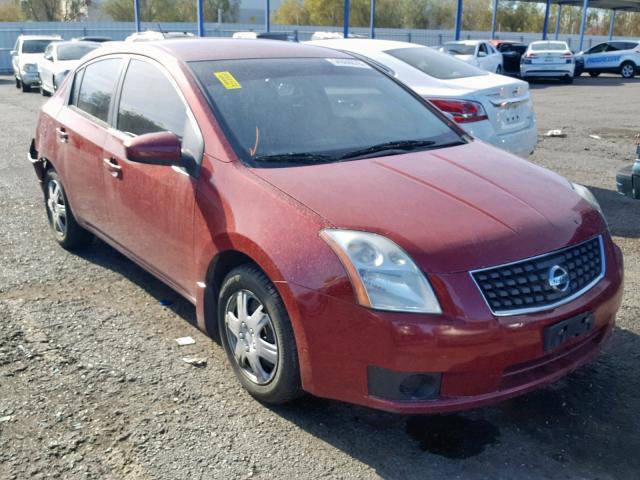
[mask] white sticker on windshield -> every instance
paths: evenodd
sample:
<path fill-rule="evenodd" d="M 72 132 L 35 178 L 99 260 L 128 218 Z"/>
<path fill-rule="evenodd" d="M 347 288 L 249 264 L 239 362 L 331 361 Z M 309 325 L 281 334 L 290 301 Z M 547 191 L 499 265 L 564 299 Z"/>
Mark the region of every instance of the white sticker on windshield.
<path fill-rule="evenodd" d="M 343 67 L 360 68 L 368 69 L 372 68 L 364 62 L 360 60 L 356 59 L 334 58 L 326 58 L 327 61 L 331 63 L 335 66 Z"/>

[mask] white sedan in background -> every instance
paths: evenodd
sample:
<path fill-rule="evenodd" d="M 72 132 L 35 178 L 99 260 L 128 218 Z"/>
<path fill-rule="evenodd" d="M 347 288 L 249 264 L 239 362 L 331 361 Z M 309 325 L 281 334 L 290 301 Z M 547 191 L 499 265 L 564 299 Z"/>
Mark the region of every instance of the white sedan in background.
<path fill-rule="evenodd" d="M 464 41 L 447 42 L 439 49 L 465 62 L 482 69 L 490 72 L 494 72 L 500 74 L 503 72 L 503 57 L 490 42 L 479 40 L 468 40 Z"/>
<path fill-rule="evenodd" d="M 573 83 L 575 64 L 574 56 L 566 42 L 562 41 L 537 41 L 531 43 L 521 58 L 520 76 L 524 79 L 528 79 L 533 77 L 544 78 L 557 78 L 567 83 Z"/>
<path fill-rule="evenodd" d="M 446 113 L 464 129 L 477 138 L 525 158 L 534 151 L 537 140 L 537 127 L 527 82 L 486 72 L 434 49 L 416 44 L 392 41 L 361 39 L 338 39 L 306 42 L 311 44 L 348 52 L 369 62 L 402 82 Z"/>
<path fill-rule="evenodd" d="M 68 73 L 76 67 L 83 56 L 101 46 L 101 43 L 80 41 L 63 41 L 59 42 L 50 43 L 45 50 L 43 58 L 39 59 L 38 64 L 38 69 L 41 85 L 41 92 L 43 96 L 50 96 L 62 82 Z"/>

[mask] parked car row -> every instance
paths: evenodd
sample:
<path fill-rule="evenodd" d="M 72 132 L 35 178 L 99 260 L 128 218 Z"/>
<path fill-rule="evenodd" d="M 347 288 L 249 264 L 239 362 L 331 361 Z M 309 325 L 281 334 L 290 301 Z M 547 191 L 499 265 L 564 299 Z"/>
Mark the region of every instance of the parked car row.
<path fill-rule="evenodd" d="M 633 78 L 640 70 L 640 41 L 612 41 L 599 44 L 586 51 L 574 53 L 565 41 L 538 41 L 528 44 L 505 40 L 468 40 L 446 43 L 439 49 L 480 68 L 492 72 L 518 76 L 524 79 L 535 77 L 548 77 L 559 78 L 569 83 L 573 82 L 570 78 L 586 72 L 595 77 L 602 73 L 618 73 L 624 78 Z"/>
<path fill-rule="evenodd" d="M 156 42 L 118 42 L 90 52 L 41 110 L 29 157 L 43 190 L 47 215 L 55 240 L 64 248 L 77 249 L 99 237 L 179 292 L 194 304 L 199 328 L 219 338 L 240 384 L 261 402 L 284 403 L 307 393 L 408 415 L 476 408 L 527 392 L 557 380 L 593 358 L 611 334 L 622 296 L 622 253 L 613 242 L 597 201 L 588 189 L 470 136 L 461 126 L 483 114 L 498 120 L 494 128 L 508 130 L 524 122 L 516 113 L 531 107 L 526 84 L 490 74 L 425 47 L 369 42 L 364 52 L 346 40 L 331 48 L 265 40 L 187 39 Z"/>

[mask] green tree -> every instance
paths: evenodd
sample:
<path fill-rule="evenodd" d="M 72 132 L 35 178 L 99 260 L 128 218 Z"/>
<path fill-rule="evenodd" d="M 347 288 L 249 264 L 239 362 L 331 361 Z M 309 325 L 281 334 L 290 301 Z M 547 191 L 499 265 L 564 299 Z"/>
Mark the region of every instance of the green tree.
<path fill-rule="evenodd" d="M 24 20 L 24 16 L 18 2 L 10 3 L 0 4 L 0 22 L 16 22 Z"/>
<path fill-rule="evenodd" d="M 191 22 L 195 21 L 197 14 L 196 0 L 140 0 L 140 16 L 143 21 L 172 22 Z M 238 19 L 240 0 L 204 0 L 205 22 L 215 22 L 218 18 L 218 8 L 222 9 L 223 21 L 234 22 Z M 102 6 L 102 11 L 116 21 L 133 21 L 134 17 L 133 0 L 107 0 Z"/>

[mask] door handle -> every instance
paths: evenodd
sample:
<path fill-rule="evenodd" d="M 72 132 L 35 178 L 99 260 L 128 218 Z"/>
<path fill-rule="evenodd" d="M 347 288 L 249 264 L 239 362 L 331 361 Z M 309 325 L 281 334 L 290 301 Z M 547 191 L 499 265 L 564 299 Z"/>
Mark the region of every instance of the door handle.
<path fill-rule="evenodd" d="M 103 162 L 105 166 L 110 172 L 111 176 L 115 177 L 113 178 L 118 178 L 121 174 L 122 168 L 121 166 L 117 164 L 116 160 L 112 158 L 103 158 Z"/>
<path fill-rule="evenodd" d="M 67 143 L 68 141 L 69 136 L 65 129 L 61 127 L 57 127 L 59 128 L 56 128 L 56 132 L 61 143 Z"/>

